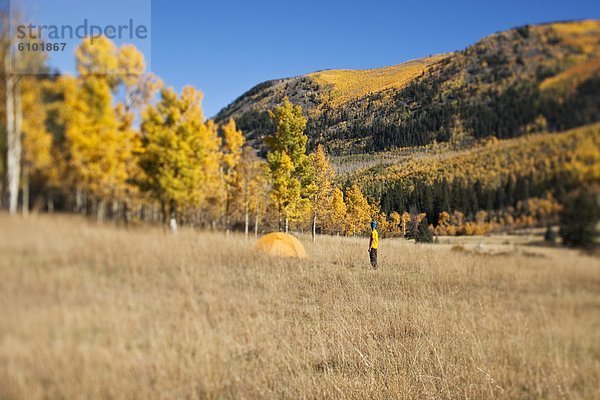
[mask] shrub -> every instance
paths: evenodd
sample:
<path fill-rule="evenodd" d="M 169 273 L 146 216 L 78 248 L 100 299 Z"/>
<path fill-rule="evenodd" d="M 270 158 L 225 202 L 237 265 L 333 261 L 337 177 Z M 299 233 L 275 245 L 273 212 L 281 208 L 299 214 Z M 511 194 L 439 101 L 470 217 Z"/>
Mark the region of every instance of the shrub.
<path fill-rule="evenodd" d="M 433 241 L 432 235 L 430 231 L 429 226 L 427 223 L 427 219 L 425 216 L 420 222 L 418 226 L 418 228 L 416 232 L 415 237 L 416 242 L 430 243 L 434 242 Z"/>
<path fill-rule="evenodd" d="M 560 235 L 565 245 L 571 247 L 591 248 L 598 245 L 597 239 L 599 235 L 598 226 L 600 219 L 600 191 L 598 187 L 585 187 L 574 192 L 569 196 L 565 202 L 560 222 Z"/>

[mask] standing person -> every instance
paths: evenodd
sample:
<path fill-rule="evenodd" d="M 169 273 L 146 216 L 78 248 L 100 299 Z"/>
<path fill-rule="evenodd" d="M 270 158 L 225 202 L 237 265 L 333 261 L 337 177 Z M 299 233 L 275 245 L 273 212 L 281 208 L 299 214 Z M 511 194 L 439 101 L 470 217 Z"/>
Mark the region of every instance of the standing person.
<path fill-rule="evenodd" d="M 371 221 L 371 233 L 369 245 L 369 249 L 370 261 L 373 268 L 377 269 L 378 266 L 377 261 L 377 252 L 379 241 L 378 233 L 376 229 L 377 225 L 375 221 Z"/>

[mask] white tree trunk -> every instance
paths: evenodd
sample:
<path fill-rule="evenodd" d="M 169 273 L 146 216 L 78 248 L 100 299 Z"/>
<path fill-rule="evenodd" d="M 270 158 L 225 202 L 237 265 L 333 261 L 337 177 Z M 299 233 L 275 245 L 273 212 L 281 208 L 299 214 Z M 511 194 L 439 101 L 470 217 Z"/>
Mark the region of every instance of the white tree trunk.
<path fill-rule="evenodd" d="M 259 216 L 257 212 L 255 216 L 255 221 L 254 228 L 255 238 L 258 238 L 258 234 L 259 226 L 258 228 L 259 222 Z"/>
<path fill-rule="evenodd" d="M 17 211 L 20 175 L 21 153 L 21 104 L 18 81 L 10 72 L 9 57 L 7 56 L 5 72 L 7 77 L 6 82 L 6 120 L 7 142 L 7 156 L 6 160 L 7 166 L 7 180 L 9 200 L 9 212 L 14 215 Z"/>
<path fill-rule="evenodd" d="M 102 199 L 98 201 L 97 206 L 97 222 L 99 223 L 103 223 L 105 219 L 106 205 L 105 200 Z"/>
<path fill-rule="evenodd" d="M 285 233 L 287 234 L 289 230 L 289 220 L 286 216 L 285 221 Z"/>
<path fill-rule="evenodd" d="M 177 221 L 175 217 L 173 215 L 170 219 L 169 226 L 171 230 L 171 231 L 176 232 L 178 228 Z"/>
<path fill-rule="evenodd" d="M 178 230 L 178 226 L 175 209 L 173 205 L 170 206 L 169 215 L 169 227 L 172 232 L 176 232 Z"/>

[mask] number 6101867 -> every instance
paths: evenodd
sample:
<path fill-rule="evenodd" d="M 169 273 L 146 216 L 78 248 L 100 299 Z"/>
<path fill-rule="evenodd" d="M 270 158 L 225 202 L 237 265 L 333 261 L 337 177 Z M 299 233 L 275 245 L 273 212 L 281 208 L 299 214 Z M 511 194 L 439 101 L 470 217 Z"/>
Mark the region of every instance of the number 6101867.
<path fill-rule="evenodd" d="M 27 51 L 31 52 L 40 51 L 44 51 L 48 52 L 55 51 L 64 51 L 66 47 L 67 43 L 55 43 L 45 42 L 47 43 L 41 42 L 42 43 L 34 42 L 25 42 L 27 43 L 20 42 L 16 48 L 20 51 Z"/>

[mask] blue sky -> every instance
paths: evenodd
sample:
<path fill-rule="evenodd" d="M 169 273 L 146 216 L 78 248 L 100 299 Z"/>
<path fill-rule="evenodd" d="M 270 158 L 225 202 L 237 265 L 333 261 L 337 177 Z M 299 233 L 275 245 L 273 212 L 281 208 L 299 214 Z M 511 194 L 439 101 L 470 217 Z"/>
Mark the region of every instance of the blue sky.
<path fill-rule="evenodd" d="M 204 109 L 207 116 L 212 116 L 242 93 L 264 80 L 293 76 L 323 69 L 340 68 L 374 68 L 428 55 L 462 49 L 485 35 L 519 25 L 569 19 L 600 18 L 600 2 L 591 0 L 547 1 L 381 1 L 313 1 L 258 1 L 152 0 L 151 69 L 168 85 L 178 89 L 190 83 L 205 92 Z M 99 21 L 115 21 L 123 17 L 145 19 L 151 0 L 21 0 L 30 8 L 33 19 L 67 19 L 82 4 L 88 3 L 89 15 Z M 52 58 L 53 64 L 65 71 L 73 70 L 72 54 Z M 143 50 L 150 53 L 149 47 Z"/>

